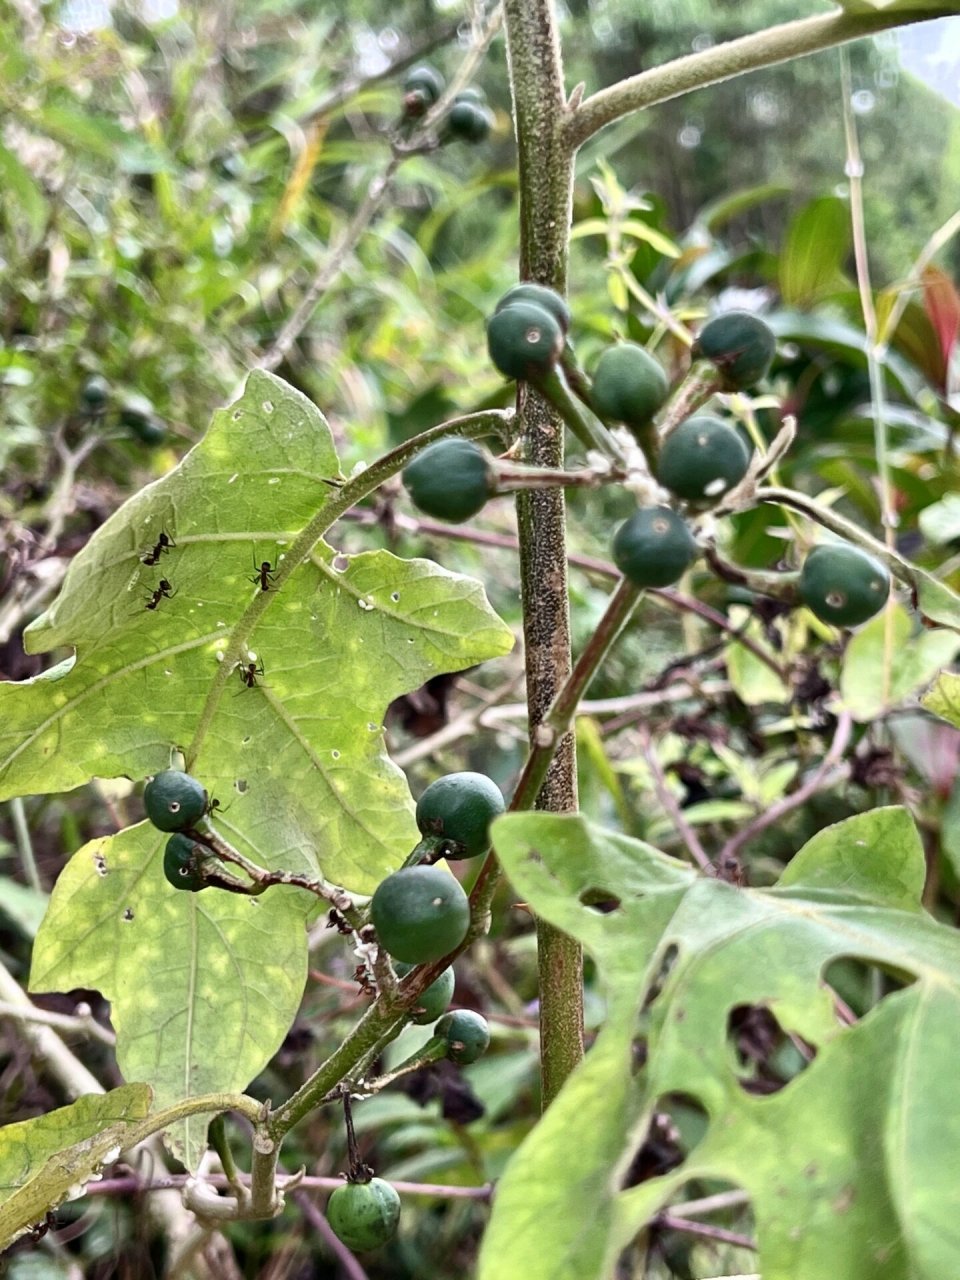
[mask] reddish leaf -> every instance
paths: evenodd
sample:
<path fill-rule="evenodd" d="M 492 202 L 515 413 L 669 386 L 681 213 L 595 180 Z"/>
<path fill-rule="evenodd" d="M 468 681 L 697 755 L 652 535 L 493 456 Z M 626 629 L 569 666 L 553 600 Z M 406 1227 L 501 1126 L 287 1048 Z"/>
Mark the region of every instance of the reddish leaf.
<path fill-rule="evenodd" d="M 923 273 L 924 297 L 924 308 L 936 333 L 945 370 L 960 330 L 960 295 L 950 277 L 936 267 L 927 267 Z M 945 385 L 941 382 L 940 390 L 945 391 Z"/>

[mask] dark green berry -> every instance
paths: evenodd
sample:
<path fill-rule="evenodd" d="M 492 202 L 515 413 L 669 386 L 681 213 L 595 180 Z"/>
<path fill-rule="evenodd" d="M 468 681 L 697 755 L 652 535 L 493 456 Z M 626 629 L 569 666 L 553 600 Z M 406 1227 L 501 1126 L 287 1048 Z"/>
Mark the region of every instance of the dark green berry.
<path fill-rule="evenodd" d="M 436 836 L 444 840 L 443 857 L 455 859 L 474 857 L 486 852 L 490 844 L 489 831 L 490 823 L 505 810 L 504 798 L 498 786 L 488 776 L 468 771 L 445 775 L 429 785 L 419 799 L 416 809 L 416 822 L 423 837 Z"/>
<path fill-rule="evenodd" d="M 726 390 L 742 390 L 751 388 L 765 376 L 772 363 L 776 347 L 775 336 L 767 324 L 752 312 L 733 310 L 718 315 L 706 323 L 699 333 L 692 349 L 693 358 L 705 358 L 713 363 L 721 375 L 723 385 Z"/>
<path fill-rule="evenodd" d="M 161 444 L 166 438 L 167 433 L 164 424 L 156 415 L 152 404 L 147 398 L 138 394 L 130 394 L 124 401 L 120 411 L 120 423 L 142 442 L 149 445 Z"/>
<path fill-rule="evenodd" d="M 393 958 L 413 964 L 425 963 L 443 957 L 460 945 L 466 935 L 470 917 L 469 901 L 458 881 L 446 871 L 434 866 L 413 866 L 389 875 L 377 888 L 370 903 L 370 916 L 380 944 Z"/>
<path fill-rule="evenodd" d="M 499 300 L 495 309 L 495 314 L 519 302 L 532 303 L 541 307 L 552 315 L 565 335 L 569 331 L 571 323 L 571 313 L 567 303 L 555 290 L 544 285 L 529 281 L 524 281 L 510 288 Z"/>
<path fill-rule="evenodd" d="M 144 791 L 144 802 L 148 818 L 159 829 L 167 832 L 182 831 L 194 825 L 207 811 L 208 794 L 199 781 L 188 774 L 177 770 L 165 770 L 148 779 Z"/>
<path fill-rule="evenodd" d="M 427 1025 L 436 1021 L 446 1010 L 453 996 L 455 985 L 455 976 L 452 968 L 447 968 L 440 975 L 418 998 L 418 1004 L 411 1020 L 417 1025 Z M 396 960 L 394 967 L 399 978 L 405 976 L 417 966 Z"/>
<path fill-rule="evenodd" d="M 460 438 L 448 438 L 432 444 L 407 465 L 402 474 L 403 482 L 415 506 L 424 513 L 439 519 L 455 523 L 465 521 L 480 511 L 495 489 L 495 477 L 486 452 L 473 442 Z"/>
<path fill-rule="evenodd" d="M 620 526 L 614 537 L 612 550 L 614 562 L 627 579 L 641 587 L 664 587 L 677 581 L 697 556 L 698 549 L 690 529 L 682 518 L 669 508 L 657 506 L 640 509 Z"/>
<path fill-rule="evenodd" d="M 686 500 L 702 502 L 716 499 L 742 480 L 749 466 L 750 455 L 742 437 L 735 428 L 719 418 L 705 414 L 686 419 L 669 434 L 662 444 L 657 469 L 657 480 L 675 495 Z"/>
<path fill-rule="evenodd" d="M 417 92 L 422 93 L 432 106 L 439 98 L 445 87 L 445 81 L 443 75 L 435 68 L 428 64 L 422 64 L 413 68 L 406 74 L 403 84 L 405 95 Z"/>
<path fill-rule="evenodd" d="M 555 368 L 564 347 L 563 332 L 554 315 L 542 306 L 531 302 L 517 301 L 496 312 L 487 323 L 487 334 L 489 354 L 496 368 L 507 377 L 519 380 L 535 381 Z"/>
<path fill-rule="evenodd" d="M 490 133 L 493 121 L 488 109 L 478 103 L 458 97 L 452 105 L 447 120 L 447 127 L 452 137 L 474 144 L 478 144 L 486 140 Z"/>
<path fill-rule="evenodd" d="M 184 835 L 177 832 L 169 838 L 165 847 L 163 864 L 164 874 L 169 884 L 175 889 L 196 892 L 209 887 L 209 882 L 204 878 L 201 868 L 201 862 L 205 854 L 205 849 Z"/>
<path fill-rule="evenodd" d="M 824 543 L 813 548 L 804 560 L 799 581 L 799 593 L 802 600 L 819 619 L 840 627 L 854 627 L 866 621 L 880 611 L 886 603 L 890 589 L 890 574 L 881 562 L 861 549 L 847 543 Z"/>
<path fill-rule="evenodd" d="M 110 386 L 106 378 L 100 375 L 91 375 L 84 384 L 81 393 L 81 398 L 84 408 L 91 413 L 100 413 L 106 405 L 110 395 Z"/>
<path fill-rule="evenodd" d="M 339 1240 L 352 1250 L 363 1251 L 374 1249 L 388 1242 L 396 1233 L 401 1207 L 399 1195 L 390 1184 L 375 1176 L 366 1182 L 348 1182 L 333 1191 L 326 1206 L 326 1219 Z"/>
<path fill-rule="evenodd" d="M 605 350 L 598 361 L 593 377 L 591 403 L 598 416 L 606 421 L 623 423 L 632 430 L 642 430 L 648 427 L 654 416 L 667 399 L 669 388 L 666 374 L 655 358 L 641 346 L 631 343 L 621 343 Z"/>
<path fill-rule="evenodd" d="M 469 1010 L 459 1010 L 445 1014 L 438 1022 L 434 1034 L 447 1041 L 448 1048 L 447 1055 L 451 1060 L 461 1065 L 467 1065 L 477 1060 L 488 1048 L 490 1041 L 490 1033 L 487 1021 L 479 1014 Z"/>
<path fill-rule="evenodd" d="M 457 93 L 454 101 L 469 101 L 481 105 L 485 105 L 487 100 L 485 92 L 478 86 L 468 86 Z"/>

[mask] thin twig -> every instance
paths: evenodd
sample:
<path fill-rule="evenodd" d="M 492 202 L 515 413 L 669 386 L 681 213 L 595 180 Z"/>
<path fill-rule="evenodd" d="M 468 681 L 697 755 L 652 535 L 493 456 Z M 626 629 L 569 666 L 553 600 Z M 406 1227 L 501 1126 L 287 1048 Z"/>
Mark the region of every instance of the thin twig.
<path fill-rule="evenodd" d="M 721 1227 L 695 1221 L 665 1212 L 656 1216 L 654 1220 L 656 1226 L 689 1234 L 757 1252 L 759 1247 L 751 1238 Z"/>
<path fill-rule="evenodd" d="M 5 1001 L 0 1001 L 0 1018 L 6 1017 L 21 1023 L 35 1023 L 53 1028 L 57 1030 L 90 1037 L 110 1046 L 115 1045 L 115 1037 L 110 1030 L 100 1025 L 89 1012 L 85 1015 L 68 1015 L 41 1009 L 32 1005 L 23 1006 Z"/>
<path fill-rule="evenodd" d="M 742 1207 L 750 1203 L 750 1197 L 747 1192 L 739 1190 L 732 1190 L 670 1206 L 669 1213 L 675 1217 L 693 1217 L 734 1208 Z"/>
<path fill-rule="evenodd" d="M 325 1216 L 305 1192 L 298 1191 L 293 1198 L 308 1222 L 324 1240 L 338 1259 L 348 1280 L 368 1280 L 367 1274 L 352 1251 L 342 1242 L 330 1226 Z M 342 1179 L 338 1179 L 339 1185 L 344 1185 Z"/>
<path fill-rule="evenodd" d="M 684 815 L 676 798 L 670 790 L 656 752 L 649 729 L 644 725 L 638 729 L 640 748 L 649 769 L 657 798 L 672 820 L 692 859 L 702 871 L 707 871 L 711 869 L 712 864 L 695 831 Z"/>
<path fill-rule="evenodd" d="M 850 741 L 853 721 L 849 712 L 843 711 L 839 717 L 832 743 L 820 766 L 802 786 L 766 809 L 727 841 L 718 858 L 718 865 L 722 865 L 725 859 L 737 859 L 743 846 L 767 829 L 781 821 L 786 815 L 804 804 L 820 790 L 828 790 L 850 775 L 851 769 L 849 764 L 838 765 Z"/>

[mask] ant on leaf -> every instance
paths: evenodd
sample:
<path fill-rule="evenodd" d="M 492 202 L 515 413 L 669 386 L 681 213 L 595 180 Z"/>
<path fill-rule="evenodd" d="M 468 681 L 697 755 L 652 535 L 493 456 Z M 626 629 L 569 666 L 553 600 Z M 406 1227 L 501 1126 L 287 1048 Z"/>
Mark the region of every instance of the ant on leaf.
<path fill-rule="evenodd" d="M 145 608 L 148 610 L 156 610 L 159 604 L 162 599 L 169 599 L 176 595 L 176 591 L 167 579 L 161 579 L 156 589 L 145 598 Z"/>
<path fill-rule="evenodd" d="M 145 565 L 150 566 L 154 566 L 158 564 L 162 554 L 168 553 L 171 548 L 177 545 L 171 536 L 161 529 L 157 540 L 152 550 L 142 556 L 140 561 Z"/>
<path fill-rule="evenodd" d="M 257 676 L 263 676 L 265 673 L 262 661 L 252 660 L 246 663 L 238 663 L 237 669 L 239 673 L 244 686 L 251 689 L 258 685 Z"/>
<path fill-rule="evenodd" d="M 263 561 L 258 566 L 254 549 L 252 553 L 252 560 L 254 571 L 254 575 L 247 580 L 253 583 L 258 584 L 263 592 L 266 592 L 276 575 L 276 571 L 273 570 L 272 563 L 268 560 Z"/>

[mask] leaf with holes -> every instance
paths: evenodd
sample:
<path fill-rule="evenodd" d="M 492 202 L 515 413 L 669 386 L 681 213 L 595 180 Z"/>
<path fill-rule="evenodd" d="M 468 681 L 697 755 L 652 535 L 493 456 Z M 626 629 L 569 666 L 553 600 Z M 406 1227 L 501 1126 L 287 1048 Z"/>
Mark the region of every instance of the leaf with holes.
<path fill-rule="evenodd" d="M 32 653 L 70 646 L 76 654 L 29 682 L 0 684 L 0 796 L 68 790 L 98 776 L 140 778 L 170 765 L 176 751 L 223 808 L 218 818 L 232 843 L 261 865 L 307 873 L 367 894 L 402 861 L 418 838 L 408 786 L 385 752 L 383 719 L 390 702 L 428 679 L 509 652 L 513 636 L 489 607 L 480 584 L 424 560 L 402 560 L 384 551 L 342 556 L 321 537 L 348 504 L 327 423 L 309 400 L 271 375 L 256 371 L 236 404 L 216 414 L 207 434 L 170 474 L 133 497 L 98 531 L 70 566 L 59 597 L 25 635 Z M 156 873 L 158 841 L 147 833 L 126 833 L 97 847 L 109 874 L 95 874 L 90 849 L 75 854 L 70 895 L 61 892 L 37 939 L 33 981 L 48 990 L 108 983 L 115 1004 L 120 1058 L 146 1072 L 165 1099 L 196 1093 L 203 1058 L 223 1073 L 200 1089 L 242 1087 L 281 1041 L 296 1011 L 305 967 L 304 894 L 272 888 L 257 908 L 171 892 Z M 150 982 L 160 957 L 153 915 L 159 909 L 185 943 L 162 967 L 164 981 Z M 242 1030 L 232 1030 L 230 1054 L 211 1048 L 224 1033 L 223 1004 L 243 1009 Z M 275 989 L 250 978 L 270 954 L 290 965 Z M 218 999 L 208 1000 L 196 976 L 217 974 Z M 104 978 L 104 957 L 123 951 L 124 969 Z M 84 942 L 66 949 L 65 935 Z"/>
<path fill-rule="evenodd" d="M 601 831 L 577 816 L 509 814 L 493 826 L 494 845 L 516 890 L 540 916 L 582 941 L 604 979 L 609 1013 L 593 1047 L 513 1159 L 501 1181 L 481 1256 L 479 1280 L 498 1277 L 504 1256 L 529 1280 L 608 1280 L 621 1250 L 693 1179 L 720 1179 L 743 1187 L 752 1201 L 764 1280 L 916 1280 L 951 1274 L 960 1241 L 951 1174 L 960 1134 L 951 1081 L 960 1024 L 960 939 L 919 907 L 926 866 L 918 833 L 906 811 L 893 807 L 864 814 L 822 831 L 798 854 L 776 887 L 750 891 L 699 875 L 641 843 Z M 624 1179 L 655 1113 L 676 1098 L 706 1115 L 706 1133 L 676 1169 L 632 1187 Z M 857 1021 L 828 984 L 839 961 L 876 967 L 901 986 Z"/>
<path fill-rule="evenodd" d="M 83 1096 L 69 1106 L 0 1129 L 0 1249 L 5 1247 L 32 1224 L 44 1221 L 46 1212 L 78 1192 L 103 1165 L 117 1158 L 151 1108 L 151 1091 L 146 1085 L 126 1085 L 104 1094 Z"/>

